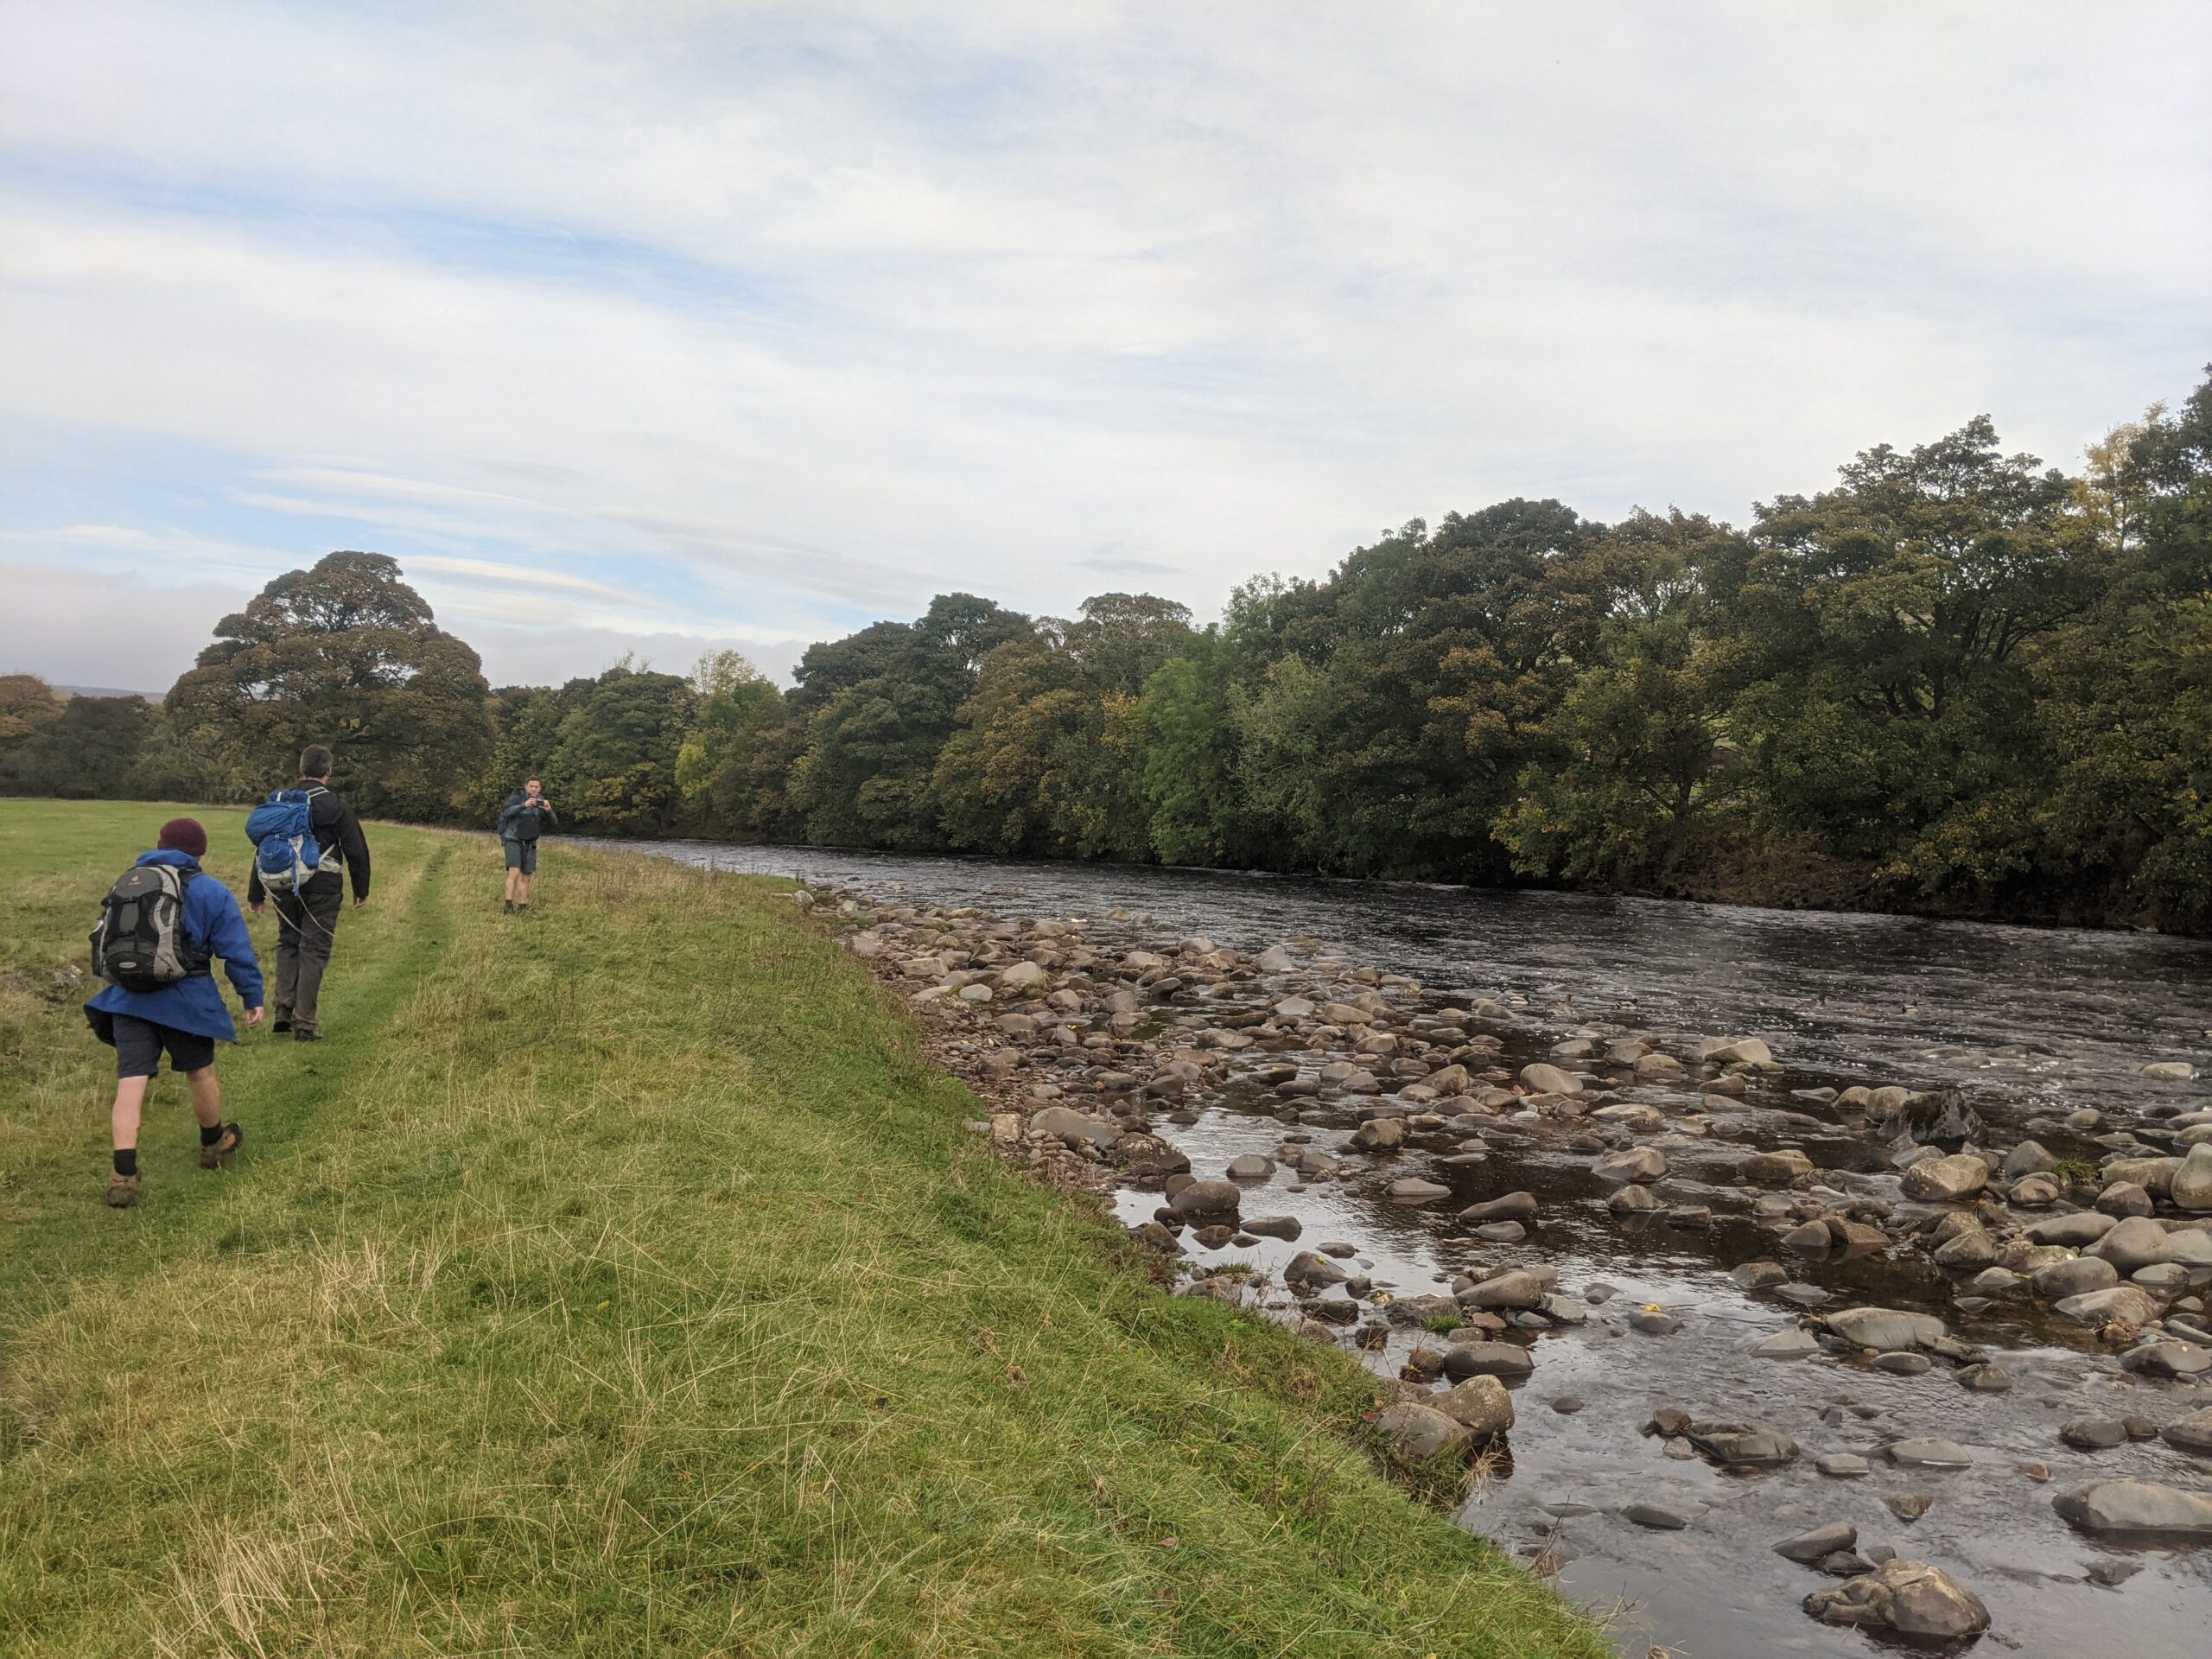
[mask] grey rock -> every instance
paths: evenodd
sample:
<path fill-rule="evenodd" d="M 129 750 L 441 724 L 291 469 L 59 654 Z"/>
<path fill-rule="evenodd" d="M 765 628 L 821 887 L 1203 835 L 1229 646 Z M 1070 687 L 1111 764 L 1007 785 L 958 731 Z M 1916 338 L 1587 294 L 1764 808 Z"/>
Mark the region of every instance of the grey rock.
<path fill-rule="evenodd" d="M 1808 1357 L 1818 1351 L 1819 1344 L 1811 1335 L 1802 1331 L 1792 1330 L 1777 1333 L 1764 1339 L 1751 1349 L 1754 1357 L 1773 1359 L 1796 1359 Z"/>
<path fill-rule="evenodd" d="M 1956 1442 L 1938 1438 L 1919 1437 L 1894 1442 L 1884 1449 L 1891 1461 L 1904 1467 L 1948 1469 L 1970 1466 L 1974 1461 L 1971 1452 Z"/>
<path fill-rule="evenodd" d="M 1417 1462 L 1464 1452 L 1474 1438 L 1468 1427 L 1435 1407 L 1405 1401 L 1386 1407 L 1376 1418 L 1375 1427 L 1388 1439 L 1399 1455 Z"/>
<path fill-rule="evenodd" d="M 1631 1183 L 1624 1185 L 1610 1196 L 1607 1201 L 1608 1209 L 1618 1215 L 1652 1211 L 1661 1207 L 1661 1201 L 1643 1185 Z"/>
<path fill-rule="evenodd" d="M 2112 1217 L 2092 1211 L 2078 1211 L 2038 1218 L 2023 1230 L 2022 1236 L 2032 1243 L 2079 1247 L 2095 1242 L 2115 1224 Z"/>
<path fill-rule="evenodd" d="M 1539 1208 L 1532 1193 L 1524 1191 L 1508 1193 L 1499 1198 L 1471 1205 L 1459 1212 L 1459 1220 L 1472 1224 L 1509 1221 L 1526 1221 L 1535 1218 Z"/>
<path fill-rule="evenodd" d="M 1659 1336 L 1672 1334 L 1682 1329 L 1681 1319 L 1664 1313 L 1646 1309 L 1632 1314 L 1630 1319 L 1630 1327 L 1643 1334 Z"/>
<path fill-rule="evenodd" d="M 2034 1140 L 2024 1140 L 2013 1147 L 2004 1160 L 2003 1172 L 2007 1179 L 2016 1180 L 2026 1175 L 2047 1173 L 2056 1167 L 2057 1160 L 2045 1147 Z"/>
<path fill-rule="evenodd" d="M 2113 1287 L 2067 1297 L 2053 1304 L 2055 1312 L 2087 1325 L 2100 1325 L 2116 1321 L 2126 1325 L 2142 1325 L 2157 1317 L 2158 1303 L 2139 1287 L 2123 1284 Z"/>
<path fill-rule="evenodd" d="M 1243 1192 L 1236 1184 L 1226 1180 L 1199 1180 L 1183 1187 L 1170 1202 L 1176 1215 L 1187 1218 L 1224 1217 L 1233 1217 L 1240 1206 Z"/>
<path fill-rule="evenodd" d="M 1823 1456 L 1815 1460 L 1815 1467 L 1821 1475 L 1835 1478 L 1855 1478 L 1864 1477 L 1872 1472 L 1872 1466 L 1864 1457 L 1853 1453 L 1835 1453 Z"/>
<path fill-rule="evenodd" d="M 1915 1491 L 1886 1494 L 1883 1500 L 1886 1508 L 1900 1520 L 1909 1523 L 1917 1521 L 1933 1507 L 1935 1500 L 1934 1495 Z"/>
<path fill-rule="evenodd" d="M 1230 1179 L 1241 1182 L 1262 1181 L 1272 1176 L 1276 1167 L 1273 1160 L 1257 1154 L 1246 1154 L 1233 1159 L 1226 1167 L 1225 1173 Z"/>
<path fill-rule="evenodd" d="M 1306 1250 L 1295 1255 L 1283 1269 L 1282 1275 L 1286 1283 L 1294 1288 L 1315 1288 L 1345 1283 L 1349 1275 L 1325 1256 Z"/>
<path fill-rule="evenodd" d="M 1948 1334 L 1942 1320 L 1931 1315 L 1874 1307 L 1843 1309 L 1826 1315 L 1823 1323 L 1834 1334 L 1854 1345 L 1885 1352 L 1925 1345 L 1942 1339 Z"/>
<path fill-rule="evenodd" d="M 1252 1218 L 1243 1221 L 1243 1230 L 1255 1235 L 1294 1242 L 1302 1234 L 1302 1223 L 1295 1217 L 1283 1216 Z"/>
<path fill-rule="evenodd" d="M 2202 1376 L 2212 1369 L 2212 1347 L 2181 1340 L 2158 1339 L 2133 1348 L 2121 1357 L 2120 1363 L 2124 1370 L 2135 1374 L 2174 1380 L 2183 1380 Z"/>
<path fill-rule="evenodd" d="M 1738 1172 L 1745 1180 L 1764 1185 L 1789 1185 L 1810 1174 L 1814 1167 L 1810 1158 L 1802 1151 L 1794 1147 L 1755 1154 L 1738 1166 Z"/>
<path fill-rule="evenodd" d="M 1814 1591 L 1804 1599 L 1804 1610 L 1824 1624 L 1885 1631 L 1913 1640 L 1955 1642 L 1986 1630 L 1991 1618 L 1980 1598 L 1940 1569 L 1926 1563 L 1895 1558 L 1839 1586 Z"/>
<path fill-rule="evenodd" d="M 1032 1116 L 1027 1126 L 1031 1135 L 1048 1137 L 1056 1136 L 1105 1147 L 1114 1146 L 1124 1134 L 1117 1126 L 1063 1106 L 1049 1106 Z"/>
<path fill-rule="evenodd" d="M 1620 1512 L 1623 1518 L 1639 1527 L 1651 1529 L 1678 1530 L 1686 1529 L 1689 1524 L 1689 1517 L 1680 1511 L 1657 1505 L 1638 1503 L 1624 1506 Z"/>
<path fill-rule="evenodd" d="M 1770 1426 L 1755 1422 L 1719 1422 L 1692 1425 L 1687 1435 L 1695 1447 L 1714 1461 L 1724 1465 L 1777 1466 L 1793 1461 L 1798 1454 L 1798 1446 L 1789 1436 Z"/>
<path fill-rule="evenodd" d="M 1521 1081 L 1533 1092 L 1541 1094 L 1574 1095 L 1581 1092 L 1583 1086 L 1580 1079 L 1559 1067 L 1543 1063 L 1536 1063 L 1523 1067 L 1519 1074 Z"/>
<path fill-rule="evenodd" d="M 2069 1421 L 2059 1429 L 2058 1436 L 2065 1445 L 2078 1451 L 2107 1450 L 2125 1443 L 2128 1438 L 2125 1425 L 2114 1419 L 2082 1418 Z"/>
<path fill-rule="evenodd" d="M 1480 1282 L 1459 1298 L 1463 1305 L 1478 1308 L 1533 1308 L 1538 1305 L 1547 1288 L 1536 1276 L 1524 1270 L 1512 1269 Z"/>
<path fill-rule="evenodd" d="M 1979 1158 L 1964 1153 L 1917 1161 L 1904 1172 L 1900 1185 L 1905 1196 L 1921 1202 L 1956 1202 L 1974 1195 L 1987 1184 L 1989 1167 Z"/>
<path fill-rule="evenodd" d="M 2030 1278 L 2037 1293 L 2054 1301 L 2113 1287 L 2120 1282 L 2120 1274 L 2111 1262 L 2094 1256 L 2081 1256 L 2050 1264 L 2037 1270 Z"/>
<path fill-rule="evenodd" d="M 2171 1252 L 2165 1230 L 2149 1217 L 2130 1217 L 2120 1220 L 2084 1251 L 2088 1255 L 2107 1262 L 2124 1275 L 2144 1267 L 2171 1261 Z"/>
<path fill-rule="evenodd" d="M 1515 1408 L 1510 1395 L 1495 1376 L 1478 1375 L 1467 1377 L 1435 1400 L 1436 1408 L 1465 1427 L 1480 1440 L 1509 1431 L 1515 1422 Z"/>
<path fill-rule="evenodd" d="M 1483 1376 L 1518 1380 L 1530 1376 L 1535 1365 L 1529 1350 L 1516 1344 L 1489 1340 L 1478 1340 L 1455 1344 L 1445 1355 L 1445 1373 L 1456 1379 Z"/>
<path fill-rule="evenodd" d="M 2166 1425 L 2160 1432 L 2160 1438 L 2167 1444 L 2179 1450 L 2206 1456 L 2212 1456 L 2212 1406 L 2205 1406 L 2188 1414 Z"/>
<path fill-rule="evenodd" d="M 2212 1496 L 2137 1480 L 2106 1480 L 2072 1489 L 2054 1498 L 2054 1507 L 2064 1519 L 2081 1529 L 2097 1535 L 2158 1534 L 2196 1539 L 2212 1539 Z"/>
<path fill-rule="evenodd" d="M 2169 1195 L 2177 1207 L 2190 1212 L 2212 1211 L 2212 1141 L 2201 1140 L 2190 1146 L 2171 1180 Z"/>
<path fill-rule="evenodd" d="M 1669 1166 L 1663 1154 L 1655 1147 L 1643 1145 L 1605 1153 L 1594 1160 L 1592 1172 L 1600 1179 L 1611 1183 L 1645 1183 L 1658 1180 L 1666 1175 Z"/>
<path fill-rule="evenodd" d="M 1777 1263 L 1768 1262 L 1755 1262 L 1739 1264 L 1731 1270 L 1731 1277 L 1745 1291 L 1754 1291 L 1770 1287 L 1787 1282 L 1788 1272 Z"/>
<path fill-rule="evenodd" d="M 1855 1549 L 1858 1540 L 1857 1528 L 1847 1522 L 1832 1522 L 1772 1545 L 1774 1551 L 1786 1559 L 1806 1565 L 1815 1564 L 1838 1552 Z"/>
<path fill-rule="evenodd" d="M 1408 1134 L 1407 1125 L 1402 1117 L 1383 1116 L 1367 1120 L 1355 1130 L 1350 1140 L 1351 1147 L 1361 1151 L 1376 1151 L 1394 1150 L 1403 1146 Z"/>
<path fill-rule="evenodd" d="M 1388 1197 L 1397 1202 L 1424 1203 L 1452 1196 L 1452 1190 L 1449 1186 L 1421 1178 L 1408 1177 L 1393 1181 L 1388 1190 Z"/>

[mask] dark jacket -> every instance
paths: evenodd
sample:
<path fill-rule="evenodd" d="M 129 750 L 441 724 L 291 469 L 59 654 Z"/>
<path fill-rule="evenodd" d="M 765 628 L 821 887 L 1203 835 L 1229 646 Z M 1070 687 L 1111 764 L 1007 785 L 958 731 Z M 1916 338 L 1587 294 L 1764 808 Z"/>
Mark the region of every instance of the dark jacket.
<path fill-rule="evenodd" d="M 242 1005 L 250 1008 L 263 1005 L 264 984 L 251 938 L 236 899 L 219 880 L 200 872 L 196 860 L 181 851 L 158 850 L 141 855 L 137 865 L 167 864 L 194 874 L 184 891 L 182 924 L 186 939 L 194 950 L 210 958 L 219 958 Z M 133 991 L 111 983 L 86 1003 L 88 1018 L 103 1041 L 112 1043 L 112 1016 L 124 1014 L 219 1041 L 236 1041 L 235 1027 L 210 969 L 151 992 Z"/>
<path fill-rule="evenodd" d="M 558 829 L 558 820 L 554 810 L 542 800 L 534 807 L 526 804 L 528 798 L 523 791 L 518 790 L 511 793 L 502 806 L 498 821 L 498 832 L 504 840 L 527 841 L 535 840 L 544 832 Z"/>
<path fill-rule="evenodd" d="M 323 785 L 308 783 L 310 825 L 320 850 L 320 866 L 308 884 L 323 889 L 339 884 L 349 874 L 355 899 L 365 900 L 371 887 L 371 854 L 360 824 L 351 806 Z M 249 882 L 248 903 L 264 903 L 266 894 L 257 867 Z"/>

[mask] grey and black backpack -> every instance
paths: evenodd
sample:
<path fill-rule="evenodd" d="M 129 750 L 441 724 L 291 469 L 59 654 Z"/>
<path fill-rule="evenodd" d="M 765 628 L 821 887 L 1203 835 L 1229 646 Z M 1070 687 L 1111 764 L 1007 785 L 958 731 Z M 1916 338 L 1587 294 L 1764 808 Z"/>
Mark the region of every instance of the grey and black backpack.
<path fill-rule="evenodd" d="M 161 989 L 207 969 L 209 958 L 192 949 L 183 927 L 184 892 L 196 873 L 162 863 L 137 866 L 118 880 L 103 903 L 101 918 L 90 937 L 93 974 L 129 990 L 145 992 Z"/>

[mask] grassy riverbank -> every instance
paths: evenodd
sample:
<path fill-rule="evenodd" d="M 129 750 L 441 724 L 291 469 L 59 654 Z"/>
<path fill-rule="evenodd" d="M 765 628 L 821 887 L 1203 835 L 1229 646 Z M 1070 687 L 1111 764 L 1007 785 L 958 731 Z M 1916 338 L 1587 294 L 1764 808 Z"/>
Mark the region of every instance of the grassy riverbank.
<path fill-rule="evenodd" d="M 1351 1363 L 1207 1302 L 1164 1299 L 1118 1260 L 1115 1230 L 1001 1171 L 965 1128 L 971 1098 L 917 1060 L 902 1011 L 764 884 L 554 843 L 527 923 L 499 915 L 497 861 L 486 838 L 383 829 L 372 906 L 345 918 L 317 1047 L 255 1036 L 221 1064 L 249 1147 L 226 1174 L 198 1170 L 181 1084 L 162 1078 L 149 1108 L 143 1209 L 99 1206 L 111 1063 L 77 1014 L 84 938 L 100 893 L 166 813 L 141 804 L 0 802 L 0 1650 L 32 1655 L 853 1654 L 1598 1656 L 1605 1644 L 1534 1580 L 1376 1478 L 1349 1436 L 1366 1391 Z M 238 813 L 207 810 L 216 874 L 243 879 Z"/>

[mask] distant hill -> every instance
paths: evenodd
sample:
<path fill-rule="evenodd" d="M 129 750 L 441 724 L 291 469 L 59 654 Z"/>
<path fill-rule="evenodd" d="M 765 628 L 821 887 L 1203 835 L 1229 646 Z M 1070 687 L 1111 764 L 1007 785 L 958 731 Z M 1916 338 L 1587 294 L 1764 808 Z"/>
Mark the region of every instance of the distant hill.
<path fill-rule="evenodd" d="M 97 698 L 117 697 L 137 697 L 150 703 L 160 703 L 163 694 L 111 688 L 75 685 L 54 684 L 50 689 L 62 696 Z"/>

